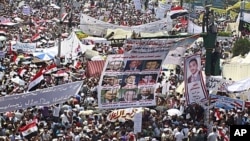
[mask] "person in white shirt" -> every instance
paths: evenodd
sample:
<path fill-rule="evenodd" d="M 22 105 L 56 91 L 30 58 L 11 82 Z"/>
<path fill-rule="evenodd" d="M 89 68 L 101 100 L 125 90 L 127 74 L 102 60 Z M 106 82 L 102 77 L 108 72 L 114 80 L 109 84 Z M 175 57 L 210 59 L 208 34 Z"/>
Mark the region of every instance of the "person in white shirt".
<path fill-rule="evenodd" d="M 59 104 L 55 104 L 57 105 L 53 106 L 53 117 L 55 122 L 57 122 L 60 116 L 59 113 L 60 115 L 61 106 Z"/>
<path fill-rule="evenodd" d="M 217 130 L 216 128 L 213 128 L 213 131 L 210 133 L 209 134 L 207 138 L 207 141 L 218 141 L 218 137 Z"/>
<path fill-rule="evenodd" d="M 176 132 L 174 136 L 176 141 L 183 141 L 184 137 L 183 133 L 182 133 L 180 128 L 178 126 L 177 130 L 179 131 Z"/>

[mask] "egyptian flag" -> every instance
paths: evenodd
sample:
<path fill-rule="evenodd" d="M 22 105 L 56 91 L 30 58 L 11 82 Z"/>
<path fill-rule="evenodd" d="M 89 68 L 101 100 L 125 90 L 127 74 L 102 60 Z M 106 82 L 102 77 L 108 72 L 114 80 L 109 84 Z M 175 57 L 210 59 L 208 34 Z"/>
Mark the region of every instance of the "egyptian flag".
<path fill-rule="evenodd" d="M 170 12 L 169 11 L 169 16 L 170 14 L 171 19 L 175 19 L 180 16 L 183 16 L 188 14 L 188 10 L 181 8 L 183 7 L 180 7 L 176 8 L 172 8 Z"/>
<path fill-rule="evenodd" d="M 220 120 L 221 119 L 221 115 L 219 109 L 215 109 L 214 115 L 216 119 L 216 121 Z"/>
<path fill-rule="evenodd" d="M 31 80 L 28 87 L 28 91 L 31 91 L 36 89 L 36 85 L 37 87 L 43 79 L 44 81 L 44 75 L 43 77 L 44 69 L 42 69 L 38 72 L 37 73 Z"/>
<path fill-rule="evenodd" d="M 74 68 L 79 69 L 81 66 L 81 62 L 77 60 L 75 60 L 74 63 Z"/>
<path fill-rule="evenodd" d="M 37 128 L 36 122 L 32 122 L 28 124 L 19 128 L 19 132 L 21 133 L 24 138 L 28 139 L 32 138 L 32 137 L 37 135 L 38 131 L 38 126 Z"/>
<path fill-rule="evenodd" d="M 33 42 L 39 40 L 41 37 L 39 33 L 35 34 L 33 37 L 32 35 L 31 41 Z"/>
<path fill-rule="evenodd" d="M 52 64 L 48 66 L 47 67 L 45 73 L 49 73 L 57 71 L 57 67 L 55 63 Z"/>
<path fill-rule="evenodd" d="M 239 29 L 238 27 L 239 31 L 240 31 L 244 34 L 249 34 L 250 32 L 250 13 L 247 13 L 243 12 L 238 15 L 240 15 L 239 20 Z"/>
<path fill-rule="evenodd" d="M 221 141 L 229 141 L 229 139 L 227 135 L 225 135 L 223 131 L 221 130 L 223 129 L 219 129 L 218 131 L 219 135 L 221 138 L 222 139 L 224 139 Z"/>
<path fill-rule="evenodd" d="M 18 71 L 18 75 L 22 77 L 23 77 L 23 76 L 27 70 L 23 68 L 20 68 Z"/>
<path fill-rule="evenodd" d="M 65 21 L 65 20 L 68 15 L 68 13 L 63 13 L 61 16 L 61 20 L 62 22 Z"/>

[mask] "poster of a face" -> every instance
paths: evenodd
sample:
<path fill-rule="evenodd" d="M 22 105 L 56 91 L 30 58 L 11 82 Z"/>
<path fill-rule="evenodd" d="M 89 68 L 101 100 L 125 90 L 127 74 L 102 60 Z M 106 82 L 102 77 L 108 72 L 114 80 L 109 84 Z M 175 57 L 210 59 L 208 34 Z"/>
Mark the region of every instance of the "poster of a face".
<path fill-rule="evenodd" d="M 119 101 L 118 98 L 119 93 L 119 89 L 103 89 L 101 92 L 101 103 L 104 104 L 113 103 L 117 103 Z"/>
<path fill-rule="evenodd" d="M 119 97 L 119 101 L 124 102 L 128 102 L 137 101 L 137 91 L 139 90 L 135 89 L 121 89 L 120 96 Z"/>
<path fill-rule="evenodd" d="M 139 85 L 151 85 L 155 84 L 157 80 L 156 81 L 157 77 L 158 74 L 141 74 L 140 77 L 138 84 Z"/>
<path fill-rule="evenodd" d="M 144 61 L 143 67 L 143 71 L 155 71 L 160 69 L 160 66 L 162 62 L 162 60 L 146 60 L 148 61 Z"/>
<path fill-rule="evenodd" d="M 121 80 L 122 80 L 122 76 L 116 75 L 105 75 L 104 77 L 103 75 L 102 86 L 106 87 L 115 86 L 120 86 Z"/>
<path fill-rule="evenodd" d="M 139 87 L 137 86 L 138 84 L 138 80 L 139 76 L 135 74 L 132 74 L 128 75 L 124 75 L 123 77 L 123 81 L 122 88 L 133 89 Z"/>
<path fill-rule="evenodd" d="M 145 100 L 150 100 L 154 99 L 154 88 L 142 87 L 144 88 L 140 88 L 139 90 L 139 94 L 137 95 L 137 99 L 138 101 Z"/>
<path fill-rule="evenodd" d="M 123 61 L 117 60 L 119 61 L 109 61 L 107 66 L 106 71 L 122 71 L 124 68 L 124 61 Z"/>
<path fill-rule="evenodd" d="M 199 102 L 203 100 L 207 99 L 207 93 L 203 79 L 201 69 L 201 60 L 200 55 L 193 55 L 193 56 L 186 57 L 184 62 L 185 68 L 185 72 L 184 74 L 186 99 L 188 103 L 189 104 Z"/>
<path fill-rule="evenodd" d="M 142 63 L 144 61 L 140 60 L 128 60 L 126 64 L 125 71 L 141 71 Z"/>

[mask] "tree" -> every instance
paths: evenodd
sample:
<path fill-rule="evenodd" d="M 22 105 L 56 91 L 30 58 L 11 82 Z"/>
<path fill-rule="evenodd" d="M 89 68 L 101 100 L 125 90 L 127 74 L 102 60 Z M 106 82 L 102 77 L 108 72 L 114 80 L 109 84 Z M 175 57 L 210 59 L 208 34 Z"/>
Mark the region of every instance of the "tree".
<path fill-rule="evenodd" d="M 239 38 L 234 44 L 233 49 L 232 47 L 233 57 L 235 56 L 242 55 L 242 56 L 248 53 L 249 53 L 250 49 L 250 43 L 249 39 L 245 38 Z"/>

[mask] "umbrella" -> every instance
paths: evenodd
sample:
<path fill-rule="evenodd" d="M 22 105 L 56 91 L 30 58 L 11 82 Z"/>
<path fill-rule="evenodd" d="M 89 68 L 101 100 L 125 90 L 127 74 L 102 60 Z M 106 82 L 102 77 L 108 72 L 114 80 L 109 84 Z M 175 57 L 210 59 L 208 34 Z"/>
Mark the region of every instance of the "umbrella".
<path fill-rule="evenodd" d="M 5 41 L 7 38 L 4 36 L 0 36 L 0 41 Z"/>
<path fill-rule="evenodd" d="M 176 116 L 174 115 L 180 116 L 181 114 L 181 112 L 177 109 L 170 109 L 168 110 L 167 111 L 169 116 Z"/>
<path fill-rule="evenodd" d="M 11 81 L 17 84 L 21 85 L 25 85 L 25 81 L 19 78 L 20 77 L 14 77 L 16 78 L 12 78 Z"/>
<path fill-rule="evenodd" d="M 54 56 L 51 55 L 47 53 L 35 53 L 34 56 L 42 60 L 50 60 L 54 59 Z"/>

